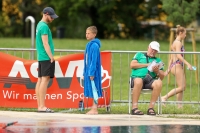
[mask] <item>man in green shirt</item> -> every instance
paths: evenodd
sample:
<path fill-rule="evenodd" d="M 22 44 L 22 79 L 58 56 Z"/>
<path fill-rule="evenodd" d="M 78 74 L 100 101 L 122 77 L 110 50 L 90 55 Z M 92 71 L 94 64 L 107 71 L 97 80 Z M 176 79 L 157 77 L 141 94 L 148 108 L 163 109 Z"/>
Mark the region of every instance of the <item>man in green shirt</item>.
<path fill-rule="evenodd" d="M 49 113 L 53 113 L 53 110 L 50 109 L 45 106 L 45 98 L 47 90 L 48 82 L 49 84 L 50 78 L 54 78 L 55 67 L 55 63 L 53 55 L 54 55 L 54 45 L 53 43 L 51 30 L 49 28 L 48 23 L 50 23 L 55 19 L 59 17 L 55 14 L 55 13 L 54 9 L 50 7 L 47 7 L 43 9 L 43 16 L 41 21 L 37 24 L 36 31 L 36 47 L 37 51 L 38 67 L 38 80 L 36 86 L 35 92 L 37 97 L 38 111 L 39 112 Z"/>
<path fill-rule="evenodd" d="M 138 109 L 138 100 L 140 95 L 141 89 L 153 89 L 152 94 L 150 102 L 147 113 L 149 115 L 156 115 L 155 111 L 153 109 L 157 99 L 160 94 L 162 87 L 162 80 L 164 77 L 164 72 L 162 67 L 159 67 L 162 65 L 157 63 L 161 63 L 161 59 L 154 56 L 161 50 L 159 48 L 160 46 L 158 42 L 154 41 L 153 41 L 149 44 L 147 53 L 142 53 L 140 52 L 136 53 L 132 60 L 130 64 L 130 68 L 132 69 L 131 76 L 131 88 L 133 88 L 132 93 L 132 115 L 143 115 L 143 112 Z M 153 61 L 155 65 L 150 65 Z"/>

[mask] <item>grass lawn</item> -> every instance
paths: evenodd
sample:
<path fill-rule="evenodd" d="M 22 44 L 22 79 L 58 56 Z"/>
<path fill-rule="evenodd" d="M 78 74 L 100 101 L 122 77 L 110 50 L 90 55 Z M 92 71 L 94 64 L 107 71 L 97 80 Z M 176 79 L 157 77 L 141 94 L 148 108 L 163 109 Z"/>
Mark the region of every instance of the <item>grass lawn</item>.
<path fill-rule="evenodd" d="M 111 95 L 112 101 L 119 100 L 123 101 L 128 99 L 128 92 L 129 86 L 128 82 L 129 80 L 129 76 L 131 71 L 129 67 L 130 62 L 135 53 L 131 52 L 132 53 L 113 53 L 112 56 L 112 97 Z M 101 51 L 107 50 L 116 51 L 146 51 L 150 40 L 104 40 L 102 39 L 102 44 Z M 186 71 L 187 83 L 187 87 L 184 93 L 184 101 L 200 101 L 200 95 L 199 84 L 195 82 L 195 71 Z M 87 42 L 87 40 L 81 39 L 54 39 L 55 49 L 61 49 L 80 50 L 84 50 Z M 168 103 L 167 107 L 163 108 L 163 113 L 168 114 L 196 114 L 200 113 L 200 109 L 199 104 L 186 104 L 183 109 L 177 109 L 175 103 Z M 31 48 L 31 38 L 1 38 L 0 45 L 1 48 Z M 128 110 L 128 106 L 126 102 L 117 103 L 113 102 L 111 106 L 111 112 L 109 113 L 123 114 L 123 113 L 127 114 Z M 166 77 L 163 81 L 163 86 L 162 95 L 166 94 L 170 90 L 175 87 L 174 77 L 171 74 L 170 77 L 169 85 Z M 161 51 L 169 51 L 169 42 L 163 41 L 159 41 L 161 48 L 160 46 Z M 168 65 L 168 54 L 157 54 L 162 59 L 165 64 L 165 70 Z M 191 42 L 185 42 L 185 48 L 187 52 L 193 51 Z M 189 63 L 194 64 L 193 55 L 189 54 L 184 55 Z M 148 105 L 145 103 L 140 103 L 139 108 L 146 113 Z M 140 101 L 147 101 L 150 99 L 150 95 L 145 95 L 140 97 Z M 200 43 L 196 43 L 196 51 L 200 51 Z M 105 109 L 101 109 L 99 113 L 107 113 Z M 171 101 L 176 101 L 176 97 L 173 97 L 168 100 Z M 18 52 L 15 55 L 21 57 L 22 53 Z M 24 54 L 24 58 L 27 58 L 28 54 Z M 198 66 L 199 64 L 199 56 L 197 56 Z M 58 55 L 60 53 L 55 53 Z M 9 53 L 12 54 L 14 53 Z"/>

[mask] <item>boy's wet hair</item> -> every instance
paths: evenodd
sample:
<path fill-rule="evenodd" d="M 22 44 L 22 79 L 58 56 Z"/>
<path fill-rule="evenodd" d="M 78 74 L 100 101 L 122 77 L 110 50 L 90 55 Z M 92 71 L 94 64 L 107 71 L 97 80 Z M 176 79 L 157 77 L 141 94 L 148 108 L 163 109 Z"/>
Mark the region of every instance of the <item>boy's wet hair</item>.
<path fill-rule="evenodd" d="M 90 30 L 92 33 L 97 34 L 98 31 L 97 30 L 96 26 L 90 26 L 85 30 Z"/>

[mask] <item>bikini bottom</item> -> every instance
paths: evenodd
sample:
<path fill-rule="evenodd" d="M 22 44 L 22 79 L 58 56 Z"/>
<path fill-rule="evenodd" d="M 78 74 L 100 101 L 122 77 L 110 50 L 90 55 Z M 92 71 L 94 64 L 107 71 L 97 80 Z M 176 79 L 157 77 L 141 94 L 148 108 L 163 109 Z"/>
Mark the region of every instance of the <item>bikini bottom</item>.
<path fill-rule="evenodd" d="M 183 62 L 182 62 L 179 60 L 178 60 L 174 62 L 170 65 L 170 69 L 177 64 L 180 64 L 183 68 Z"/>

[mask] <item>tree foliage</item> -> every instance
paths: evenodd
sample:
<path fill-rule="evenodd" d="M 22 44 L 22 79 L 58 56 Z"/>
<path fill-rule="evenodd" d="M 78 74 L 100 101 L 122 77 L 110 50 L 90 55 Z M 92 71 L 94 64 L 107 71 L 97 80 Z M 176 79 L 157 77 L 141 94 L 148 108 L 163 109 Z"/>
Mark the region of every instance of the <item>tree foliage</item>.
<path fill-rule="evenodd" d="M 49 6 L 53 7 L 58 15 L 59 15 L 59 19 L 56 19 L 50 26 L 52 30 L 54 35 L 55 35 L 57 27 L 65 27 L 65 37 L 74 38 L 85 38 L 85 28 L 91 25 L 96 25 L 98 28 L 98 36 L 101 38 L 125 38 L 134 37 L 138 35 L 139 31 L 139 25 L 138 18 L 144 14 L 144 10 L 140 8 L 140 4 L 144 3 L 144 0 L 133 0 L 135 1 L 129 0 L 56 0 L 58 1 L 52 0 L 2 0 L 7 3 L 4 11 L 5 15 L 3 18 L 9 18 L 7 23 L 5 22 L 6 27 L 10 27 L 9 23 L 14 27 L 7 29 L 9 29 L 5 35 L 10 36 L 20 35 L 27 36 L 27 27 L 25 22 L 25 18 L 30 15 L 34 17 L 36 21 L 36 23 L 41 20 L 41 15 L 43 7 Z M 13 10 L 17 10 L 17 14 L 21 16 L 16 19 L 17 15 L 13 14 Z M 8 13 L 7 10 L 13 6 L 16 8 Z M 20 24 L 15 23 L 19 20 Z"/>
<path fill-rule="evenodd" d="M 64 27 L 66 32 L 66 37 L 71 38 L 84 38 L 85 36 L 85 30 L 87 26 L 92 24 L 90 14 L 90 3 L 92 3 L 92 0 L 75 0 L 61 1 L 57 1 L 51 0 L 51 2 L 48 1 L 50 0 L 47 0 L 46 3 L 47 3 L 46 6 L 51 6 L 55 9 L 57 14 L 58 14 L 59 18 L 53 23 L 51 24 L 55 27 Z M 56 31 L 56 28 L 55 29 Z"/>
<path fill-rule="evenodd" d="M 161 0 L 163 5 L 162 8 L 167 14 L 168 15 L 167 19 L 172 22 L 176 25 L 180 24 L 181 25 L 186 26 L 190 23 L 195 19 L 197 14 L 199 10 L 199 0 Z"/>
<path fill-rule="evenodd" d="M 139 30 L 140 25 L 138 20 L 137 22 L 137 18 L 143 14 L 145 12 L 138 6 L 145 2 L 144 1 L 138 0 L 133 0 L 135 1 L 129 0 L 109 0 L 111 1 L 107 1 L 107 3 L 103 2 L 105 3 L 102 2 L 100 8 L 98 9 L 99 19 L 98 21 L 105 27 L 104 35 L 108 38 L 112 36 L 115 37 L 119 37 L 123 38 L 134 37 L 138 35 L 140 28 Z"/>
<path fill-rule="evenodd" d="M 41 0 L 2 0 L 2 16 L 0 16 L 1 23 L 0 25 L 0 29 L 4 29 L 0 31 L 0 36 L 4 36 L 9 37 L 7 36 L 17 37 L 28 36 L 25 34 L 28 34 L 27 29 L 30 29 L 30 25 L 26 24 L 25 22 L 25 18 L 30 15 L 31 16 L 33 16 L 36 20 L 40 15 L 40 11 L 41 11 L 43 7 L 41 7 L 42 5 Z"/>
<path fill-rule="evenodd" d="M 137 17 L 141 15 L 142 17 L 142 10 L 137 7 L 145 1 L 143 0 L 133 0 L 135 1 L 129 0 L 81 0 L 55 1 L 51 0 L 50 4 L 48 0 L 48 4 L 57 5 L 55 6 L 54 6 L 60 17 L 58 21 L 54 24 L 63 26 L 67 29 L 66 30 L 67 37 L 85 37 L 85 30 L 87 26 L 92 25 L 96 25 L 98 28 L 98 33 L 99 37 L 104 38 L 113 38 L 111 37 L 117 38 L 115 37 L 124 38 L 133 37 L 138 34 L 136 33 L 140 30 L 137 28 L 139 28 L 138 24 Z M 59 21 L 61 20 L 66 20 L 64 21 Z"/>
<path fill-rule="evenodd" d="M 19 35 L 22 31 L 17 27 L 20 27 L 21 23 L 21 15 L 19 11 L 18 7 L 20 3 L 19 1 L 5 0 L 3 0 L 2 3 L 2 16 L 0 17 L 1 21 L 0 29 L 1 27 L 2 31 L 1 29 L 1 35 L 8 36 L 12 35 L 13 36 L 18 34 Z M 10 28 L 11 27 L 13 28 Z"/>
<path fill-rule="evenodd" d="M 144 36 L 147 32 L 151 33 L 151 27 L 146 27 L 143 25 L 141 25 L 141 21 L 148 21 L 152 19 L 160 21 L 165 21 L 166 16 L 161 7 L 163 2 L 163 9 L 167 9 L 164 11 L 169 14 L 169 20 L 173 22 L 181 24 L 183 22 L 188 24 L 190 20 L 194 19 L 199 5 L 198 0 L 162 0 L 162 4 L 160 0 L 2 0 L 2 16 L 0 16 L 1 23 L 0 24 L 0 36 L 30 36 L 30 24 L 28 28 L 25 19 L 28 16 L 32 16 L 35 18 L 36 24 L 41 20 L 42 16 L 42 11 L 44 7 L 49 6 L 53 7 L 58 15 L 60 17 L 52 22 L 54 23 L 49 24 L 53 34 L 55 36 L 58 28 L 61 27 L 65 28 L 65 37 L 70 38 L 85 38 L 85 30 L 88 26 L 93 25 L 97 26 L 98 30 L 98 38 L 134 38 Z M 171 20 L 173 20 L 179 21 L 177 22 Z"/>

